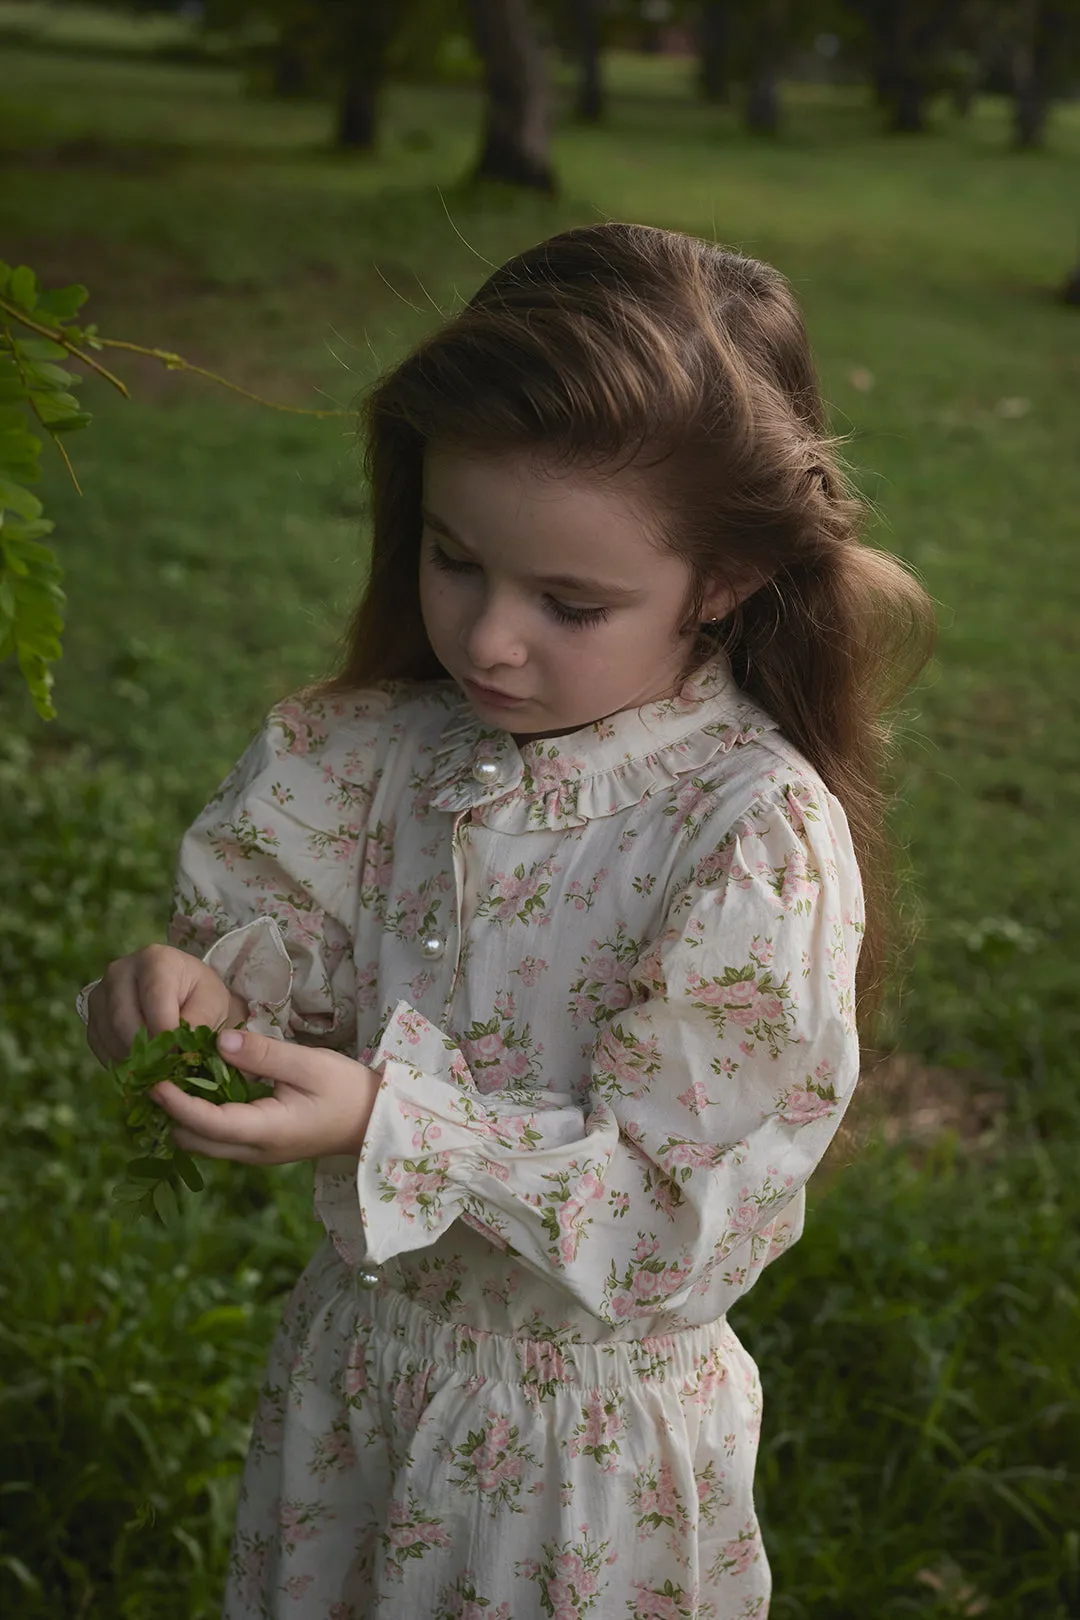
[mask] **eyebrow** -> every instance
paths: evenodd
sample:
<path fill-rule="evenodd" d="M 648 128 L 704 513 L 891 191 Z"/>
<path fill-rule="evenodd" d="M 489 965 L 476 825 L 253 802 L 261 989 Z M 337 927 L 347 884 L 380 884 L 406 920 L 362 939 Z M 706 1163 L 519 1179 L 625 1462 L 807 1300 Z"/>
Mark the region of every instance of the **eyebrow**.
<path fill-rule="evenodd" d="M 590 594 L 602 595 L 617 599 L 627 599 L 640 596 L 640 591 L 635 588 L 581 576 L 559 575 L 525 575 L 530 583 L 580 591 Z M 450 540 L 475 561 L 475 555 L 448 524 L 423 507 L 422 516 L 429 527 Z"/>

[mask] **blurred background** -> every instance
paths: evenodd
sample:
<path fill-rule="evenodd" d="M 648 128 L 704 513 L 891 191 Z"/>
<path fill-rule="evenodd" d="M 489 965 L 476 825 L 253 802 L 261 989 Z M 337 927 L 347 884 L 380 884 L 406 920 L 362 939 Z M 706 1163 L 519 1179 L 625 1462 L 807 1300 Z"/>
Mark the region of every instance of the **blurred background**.
<path fill-rule="evenodd" d="M 364 574 L 366 499 L 350 419 L 302 414 L 348 409 L 370 378 L 472 293 L 491 265 L 560 228 L 613 217 L 684 229 L 773 261 L 802 298 L 836 429 L 871 509 L 868 537 L 914 564 L 940 607 L 939 657 L 900 718 L 894 767 L 903 947 L 881 1045 L 848 1126 L 812 1190 L 807 1235 L 738 1308 L 735 1325 L 761 1366 L 767 1396 L 757 1490 L 775 1577 L 774 1620 L 976 1616 L 1060 1620 L 1080 1616 L 1080 1425 L 1078 1421 L 1080 738 L 1077 398 L 1080 371 L 1080 0 L 207 0 L 125 9 L 0 0 L 0 257 L 49 286 L 87 285 L 85 317 L 111 338 L 179 355 L 284 411 L 121 349 L 104 355 L 132 398 L 89 376 L 79 396 L 93 423 L 65 441 L 82 494 L 48 443 L 39 486 L 69 595 L 53 721 L 38 719 L 13 660 L 0 664 L 0 1372 L 0 1609 L 23 1620 L 199 1620 L 216 1614 L 236 1488 L 261 1368 L 283 1296 L 318 1240 L 306 1173 L 219 1167 L 169 1230 L 118 1225 L 109 1194 L 125 1156 L 115 1095 L 86 1049 L 72 999 L 112 957 L 163 936 L 176 842 L 278 697 L 323 671 Z"/>

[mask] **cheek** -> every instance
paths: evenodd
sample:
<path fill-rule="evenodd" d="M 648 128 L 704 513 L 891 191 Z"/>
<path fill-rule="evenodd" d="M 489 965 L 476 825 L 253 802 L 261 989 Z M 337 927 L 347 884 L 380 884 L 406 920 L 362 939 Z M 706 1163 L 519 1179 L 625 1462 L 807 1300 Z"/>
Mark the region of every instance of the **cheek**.
<path fill-rule="evenodd" d="M 419 596 L 422 615 L 427 626 L 444 626 L 453 619 L 455 598 L 452 583 L 429 568 L 422 568 L 419 577 Z"/>

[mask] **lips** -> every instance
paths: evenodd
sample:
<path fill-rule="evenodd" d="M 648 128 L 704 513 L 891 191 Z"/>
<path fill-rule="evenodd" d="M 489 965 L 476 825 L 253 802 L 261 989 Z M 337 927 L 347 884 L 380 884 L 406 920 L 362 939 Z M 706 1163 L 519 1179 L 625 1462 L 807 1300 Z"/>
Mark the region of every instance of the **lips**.
<path fill-rule="evenodd" d="M 482 695 L 511 702 L 524 701 L 524 699 L 512 694 L 488 687 L 467 677 L 465 683 Z"/>

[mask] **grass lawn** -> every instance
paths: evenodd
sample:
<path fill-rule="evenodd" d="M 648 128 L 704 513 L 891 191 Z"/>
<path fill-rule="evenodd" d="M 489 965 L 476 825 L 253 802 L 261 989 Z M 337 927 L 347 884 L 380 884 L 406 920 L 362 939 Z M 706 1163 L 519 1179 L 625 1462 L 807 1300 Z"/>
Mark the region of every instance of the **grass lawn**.
<path fill-rule="evenodd" d="M 7 47 L 0 124 L 0 258 L 31 263 L 46 282 L 86 281 L 102 331 L 175 350 L 287 405 L 347 407 L 371 376 L 520 246 L 573 223 L 615 216 L 683 228 L 772 259 L 803 299 L 835 420 L 874 511 L 871 536 L 917 566 L 941 608 L 940 654 L 900 725 L 895 826 L 910 870 L 900 914 L 914 941 L 888 1036 L 900 1054 L 877 1084 L 917 1147 L 891 1127 L 837 1155 L 812 1196 L 807 1237 L 740 1305 L 736 1326 L 760 1362 L 767 1395 L 758 1491 L 775 1578 L 774 1620 L 968 1616 L 1061 1620 L 1080 1615 L 1080 1432 L 1077 1384 L 1080 875 L 1080 573 L 1075 560 L 1080 319 L 1050 297 L 1075 257 L 1080 114 L 1062 110 L 1045 154 L 1009 152 L 1007 109 L 992 103 L 920 140 L 886 139 L 858 93 L 793 88 L 782 137 L 754 143 L 728 114 L 694 104 L 681 63 L 616 59 L 608 125 L 559 131 L 557 201 L 462 188 L 480 111 L 471 88 L 391 90 L 379 156 L 349 160 L 327 151 L 327 108 L 246 100 L 231 69 L 61 54 L 51 50 Z M 135 404 L 86 385 L 94 426 L 72 442 L 83 497 L 50 465 L 43 491 L 67 574 L 71 616 L 52 727 L 36 724 L 9 666 L 0 671 L 0 1124 L 0 1203 L 11 1239 L 0 1270 L 5 1409 L 0 1604 L 26 1620 L 201 1620 L 216 1613 L 236 1480 L 263 1355 L 285 1290 L 316 1241 L 305 1174 L 217 1171 L 169 1234 L 118 1228 L 106 1199 L 121 1158 L 117 1118 L 70 1009 L 75 990 L 113 956 L 162 935 L 175 842 L 276 697 L 321 669 L 363 573 L 364 496 L 348 423 L 272 412 L 143 362 L 123 367 Z"/>

